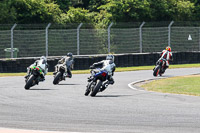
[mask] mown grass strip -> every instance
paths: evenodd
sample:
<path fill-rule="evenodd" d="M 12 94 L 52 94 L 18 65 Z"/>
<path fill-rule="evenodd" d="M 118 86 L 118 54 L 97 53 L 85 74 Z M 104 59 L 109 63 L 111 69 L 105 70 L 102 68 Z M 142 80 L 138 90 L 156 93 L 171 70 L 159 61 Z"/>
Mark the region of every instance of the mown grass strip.
<path fill-rule="evenodd" d="M 118 67 L 116 68 L 116 72 L 131 71 L 146 70 L 151 70 L 155 67 L 153 66 L 137 66 L 135 67 Z M 177 68 L 189 68 L 196 67 L 200 67 L 200 64 L 182 64 L 178 65 L 170 65 L 170 69 Z M 0 77 L 9 76 L 23 76 L 27 74 L 25 73 L 0 73 Z M 90 73 L 90 70 L 74 70 L 73 69 L 72 74 L 86 74 Z M 52 75 L 52 72 L 48 72 L 47 76 L 48 75 Z"/>
<path fill-rule="evenodd" d="M 146 84 L 145 84 L 140 87 L 144 88 L 149 91 L 152 91 L 166 93 L 183 94 L 189 95 L 200 96 L 200 75 L 190 75 L 192 76 L 187 76 L 175 77 L 163 79 L 157 80 L 155 80 Z"/>

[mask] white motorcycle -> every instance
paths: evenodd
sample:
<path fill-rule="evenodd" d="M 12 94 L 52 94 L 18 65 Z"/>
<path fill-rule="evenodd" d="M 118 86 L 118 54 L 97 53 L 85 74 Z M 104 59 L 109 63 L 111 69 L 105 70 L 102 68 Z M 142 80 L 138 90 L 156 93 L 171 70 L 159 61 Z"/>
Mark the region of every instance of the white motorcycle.
<path fill-rule="evenodd" d="M 66 69 L 67 71 L 66 65 L 62 64 L 57 64 L 55 67 L 55 72 L 52 74 L 54 74 L 54 78 L 53 83 L 55 85 L 59 83 L 60 81 L 65 80 L 66 74 L 65 76 Z"/>

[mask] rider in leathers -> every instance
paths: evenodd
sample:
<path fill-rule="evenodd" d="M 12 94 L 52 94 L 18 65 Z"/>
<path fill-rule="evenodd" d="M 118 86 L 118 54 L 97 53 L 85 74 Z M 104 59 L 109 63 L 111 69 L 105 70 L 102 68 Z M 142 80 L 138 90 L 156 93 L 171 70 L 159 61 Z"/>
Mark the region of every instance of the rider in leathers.
<path fill-rule="evenodd" d="M 40 67 L 42 71 L 42 74 L 39 76 L 41 77 L 40 81 L 44 81 L 45 79 L 45 75 L 47 74 L 48 70 L 48 65 L 47 60 L 45 56 L 41 56 L 39 60 L 37 60 L 27 68 L 27 75 L 24 77 L 26 78 L 30 76 L 30 72 L 31 72 L 30 68 L 34 66 Z"/>
<path fill-rule="evenodd" d="M 163 74 L 165 71 L 169 66 L 169 61 L 172 61 L 173 59 L 171 49 L 172 48 L 168 46 L 168 48 L 167 46 L 165 51 L 164 49 L 160 55 L 160 59 L 159 60 L 161 59 L 165 61 L 165 65 L 162 72 Z"/>
<path fill-rule="evenodd" d="M 113 77 L 116 66 L 114 62 L 114 56 L 112 55 L 107 55 L 106 60 L 101 61 L 93 64 L 93 65 L 89 67 L 92 69 L 97 68 L 101 68 L 100 71 L 105 70 L 108 72 L 108 81 L 107 81 L 103 84 L 101 90 L 99 91 L 104 91 L 110 83 L 111 84 L 113 85 L 114 84 L 114 80 Z"/>
<path fill-rule="evenodd" d="M 67 69 L 67 72 L 65 72 L 66 77 L 67 77 L 71 78 L 72 76 L 71 69 L 73 69 L 74 62 L 73 58 L 73 54 L 69 52 L 69 54 L 68 52 L 66 57 L 61 57 L 63 58 L 59 60 L 58 63 L 61 64 L 65 64 Z"/>

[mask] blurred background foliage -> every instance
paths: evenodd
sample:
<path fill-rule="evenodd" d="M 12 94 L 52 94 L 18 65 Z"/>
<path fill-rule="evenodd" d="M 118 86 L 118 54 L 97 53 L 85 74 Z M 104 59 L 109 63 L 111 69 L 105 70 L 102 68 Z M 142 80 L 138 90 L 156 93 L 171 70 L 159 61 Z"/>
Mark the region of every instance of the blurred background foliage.
<path fill-rule="evenodd" d="M 148 22 L 163 21 L 200 21 L 200 0 L 0 0 L 0 24 L 11 24 L 15 23 L 22 24 L 48 23 L 50 22 L 59 24 L 74 23 L 91 23 L 99 27 L 103 27 L 108 24 L 112 22 L 139 22 L 144 21 Z"/>

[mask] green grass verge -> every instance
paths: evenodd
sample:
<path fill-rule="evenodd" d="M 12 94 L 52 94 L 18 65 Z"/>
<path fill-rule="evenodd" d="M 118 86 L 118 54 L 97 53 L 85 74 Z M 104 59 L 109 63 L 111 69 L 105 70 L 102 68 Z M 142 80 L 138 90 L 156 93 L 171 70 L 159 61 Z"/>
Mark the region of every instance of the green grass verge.
<path fill-rule="evenodd" d="M 142 85 L 141 87 L 146 89 L 146 90 L 159 92 L 166 93 L 184 94 L 189 95 L 200 96 L 200 75 L 193 75 L 191 76 L 187 76 L 175 77 L 163 79 L 157 80 L 155 80 L 149 83 Z"/>
<path fill-rule="evenodd" d="M 146 70 L 154 70 L 152 69 L 156 66 L 138 66 L 136 67 L 117 67 L 116 70 L 117 72 L 130 71 Z M 200 64 L 181 64 L 177 65 L 170 65 L 169 69 L 180 68 L 189 68 L 196 67 L 200 67 Z"/>
<path fill-rule="evenodd" d="M 153 66 L 138 66 L 136 67 L 118 67 L 116 68 L 116 72 L 131 71 L 146 70 L 151 70 L 155 67 Z M 178 65 L 170 65 L 170 69 L 177 68 L 187 68 L 196 67 L 200 67 L 200 64 L 182 64 Z M 0 77 L 7 76 L 23 76 L 27 74 L 25 73 L 0 73 Z M 74 70 L 73 69 L 72 74 L 87 74 L 91 71 L 89 70 Z M 52 75 L 52 72 L 48 72 L 47 76 L 48 75 Z"/>

